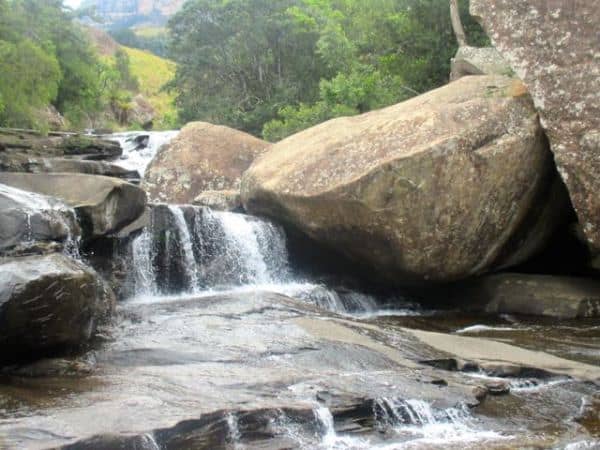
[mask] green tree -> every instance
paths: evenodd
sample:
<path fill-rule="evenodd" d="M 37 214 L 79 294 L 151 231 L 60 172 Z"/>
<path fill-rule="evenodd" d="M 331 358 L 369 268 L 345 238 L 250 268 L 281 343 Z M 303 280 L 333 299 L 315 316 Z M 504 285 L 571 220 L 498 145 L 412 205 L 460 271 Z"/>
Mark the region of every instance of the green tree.
<path fill-rule="evenodd" d="M 178 94 L 177 103 L 183 121 L 198 119 L 225 124 L 259 134 L 264 123 L 276 116 L 280 108 L 292 102 L 316 100 L 318 93 L 318 80 L 329 72 L 314 52 L 317 36 L 314 32 L 299 26 L 287 12 L 288 8 L 298 2 L 294 0 L 231 0 L 227 1 L 191 0 L 186 3 L 181 11 L 173 17 L 169 24 L 172 40 L 171 55 L 178 64 L 176 77 L 172 85 Z"/>
<path fill-rule="evenodd" d="M 3 68 L 0 72 L 0 96 L 3 106 L 0 110 L 0 123 L 10 126 L 35 126 L 35 110 L 47 106 L 57 95 L 61 79 L 61 73 L 59 65 L 55 57 L 34 44 L 31 40 L 26 39 L 16 43 L 0 41 L 0 60 Z"/>

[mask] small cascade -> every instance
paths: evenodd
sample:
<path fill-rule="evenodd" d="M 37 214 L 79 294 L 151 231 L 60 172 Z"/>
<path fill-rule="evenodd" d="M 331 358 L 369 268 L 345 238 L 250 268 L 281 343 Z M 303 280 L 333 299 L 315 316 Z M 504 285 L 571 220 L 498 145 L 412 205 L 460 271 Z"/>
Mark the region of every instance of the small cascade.
<path fill-rule="evenodd" d="M 377 399 L 374 405 L 374 416 L 376 421 L 381 428 L 396 428 L 404 426 L 415 426 L 420 427 L 443 424 L 452 425 L 453 430 L 466 426 L 471 419 L 471 416 L 466 408 L 450 408 L 442 410 L 434 410 L 427 402 L 412 399 L 408 400 L 388 398 Z"/>
<path fill-rule="evenodd" d="M 131 276 L 136 296 L 187 293 L 246 285 L 269 284 L 279 283 L 286 279 L 288 263 L 285 236 L 282 229 L 267 221 L 241 214 L 214 212 L 207 208 L 187 205 L 165 205 L 159 204 L 152 207 L 150 215 L 150 223 L 142 233 L 132 241 L 131 254 L 134 262 Z"/>
<path fill-rule="evenodd" d="M 415 399 L 407 400 L 388 398 L 382 398 L 375 401 L 373 410 L 375 421 L 381 432 L 394 434 L 404 439 L 428 444 L 443 445 L 449 442 L 464 442 L 483 441 L 487 439 L 500 440 L 510 438 L 493 431 L 479 429 L 476 419 L 471 415 L 465 404 L 458 407 L 442 409 L 435 409 L 427 402 Z"/>
<path fill-rule="evenodd" d="M 234 449 L 244 448 L 240 443 L 240 441 L 242 436 L 239 427 L 239 423 L 237 415 L 233 413 L 229 413 L 226 417 L 228 432 L 227 440 L 233 444 Z"/>
<path fill-rule="evenodd" d="M 185 276 L 188 281 L 188 289 L 193 292 L 197 290 L 199 286 L 199 282 L 198 277 L 195 257 L 194 256 L 192 238 L 188 226 L 181 208 L 173 205 L 168 206 L 168 207 L 174 219 L 184 264 L 182 266 L 185 272 Z"/>
<path fill-rule="evenodd" d="M 153 239 L 151 227 L 146 227 L 143 231 L 133 242 L 131 251 L 133 272 L 132 271 L 134 289 L 137 295 L 156 295 L 158 291 L 156 284 L 156 273 L 153 264 Z"/>
<path fill-rule="evenodd" d="M 204 236 L 204 244 L 205 257 L 218 263 L 221 267 L 219 278 L 225 277 L 226 282 L 235 285 L 280 283 L 287 277 L 288 263 L 288 257 L 285 236 L 282 229 L 270 222 L 242 214 L 227 212 L 215 212 L 205 208 L 204 213 L 203 229 L 208 233 L 199 230 L 198 234 Z M 209 280 L 211 285 L 218 285 L 221 280 Z"/>
<path fill-rule="evenodd" d="M 162 146 L 169 143 L 178 133 L 178 131 L 164 131 L 160 132 L 127 132 L 104 136 L 106 139 L 110 139 L 119 142 L 123 151 L 121 158 L 114 163 L 128 170 L 135 170 L 143 177 L 147 167 L 158 151 Z"/>

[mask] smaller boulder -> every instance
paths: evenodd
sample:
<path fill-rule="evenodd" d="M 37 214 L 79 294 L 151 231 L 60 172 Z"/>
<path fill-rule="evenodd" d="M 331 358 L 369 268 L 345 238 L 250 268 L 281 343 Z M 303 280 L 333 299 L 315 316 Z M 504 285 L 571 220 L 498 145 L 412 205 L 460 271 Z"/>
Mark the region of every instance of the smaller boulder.
<path fill-rule="evenodd" d="M 116 233 L 137 219 L 143 214 L 146 204 L 146 196 L 143 190 L 132 184 L 113 178 L 91 175 L 59 173 L 37 174 L 4 172 L 0 174 L 0 183 L 24 190 L 59 198 L 77 211 L 83 231 L 84 238 L 89 239 Z"/>
<path fill-rule="evenodd" d="M 109 319 L 115 307 L 115 297 L 97 274 L 82 263 L 59 253 L 48 255 L 0 259 L 0 363 L 4 364 L 25 359 L 35 359 L 68 348 L 80 346 L 92 337 L 98 325 Z"/>
<path fill-rule="evenodd" d="M 185 204 L 191 204 L 196 197 L 205 191 L 239 190 L 242 175 L 258 155 L 269 146 L 269 143 L 237 130 L 202 122 L 193 122 L 186 125 L 172 141 L 160 149 L 147 168 L 143 185 L 152 201 Z"/>
<path fill-rule="evenodd" d="M 514 314 L 548 316 L 565 319 L 600 317 L 600 282 L 590 279 L 560 276 L 511 273 L 504 273 L 484 277 L 461 284 L 458 288 L 446 291 L 462 309 L 495 314 Z"/>
<path fill-rule="evenodd" d="M 194 199 L 193 204 L 199 206 L 205 206 L 218 211 L 229 211 L 231 212 L 243 210 L 243 207 L 239 190 L 225 190 L 221 191 L 204 191 Z"/>
<path fill-rule="evenodd" d="M 511 75 L 513 71 L 494 47 L 484 47 L 480 48 L 476 47 L 464 46 L 459 48 L 455 56 L 451 61 L 451 73 L 450 78 L 452 82 L 464 76 L 473 75 Z"/>

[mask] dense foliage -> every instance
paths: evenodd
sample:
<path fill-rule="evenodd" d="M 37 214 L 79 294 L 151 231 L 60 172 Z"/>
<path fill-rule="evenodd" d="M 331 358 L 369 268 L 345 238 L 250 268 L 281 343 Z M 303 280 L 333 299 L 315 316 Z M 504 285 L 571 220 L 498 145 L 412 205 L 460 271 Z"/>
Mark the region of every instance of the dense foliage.
<path fill-rule="evenodd" d="M 450 24 L 449 0 L 189 0 L 169 24 L 172 39 L 171 56 L 177 63 L 177 75 L 171 86 L 178 93 L 177 102 L 182 121 L 202 120 L 229 125 L 272 140 L 276 140 L 332 117 L 355 114 L 394 103 L 444 84 L 448 79 L 450 60 L 458 48 Z M 461 14 L 472 45 L 483 45 L 487 38 L 468 14 L 468 3 L 463 1 Z"/>
<path fill-rule="evenodd" d="M 0 0 L 0 60 L 2 69 L 0 73 L 0 125 L 23 127 L 44 127 L 46 118 L 42 112 L 51 105 L 68 118 L 74 127 L 89 123 L 90 118 L 109 107 L 116 107 L 118 102 L 124 101 L 124 91 L 135 87 L 135 82 L 129 70 L 127 54 L 117 54 L 115 65 L 109 65 L 100 61 L 83 31 L 72 18 L 71 11 L 64 7 L 61 0 Z"/>
<path fill-rule="evenodd" d="M 124 46 L 148 51 L 156 55 L 163 57 L 168 57 L 168 36 L 165 28 L 153 28 L 149 27 L 136 29 L 124 28 L 114 28 L 110 30 L 110 35 L 120 44 Z"/>

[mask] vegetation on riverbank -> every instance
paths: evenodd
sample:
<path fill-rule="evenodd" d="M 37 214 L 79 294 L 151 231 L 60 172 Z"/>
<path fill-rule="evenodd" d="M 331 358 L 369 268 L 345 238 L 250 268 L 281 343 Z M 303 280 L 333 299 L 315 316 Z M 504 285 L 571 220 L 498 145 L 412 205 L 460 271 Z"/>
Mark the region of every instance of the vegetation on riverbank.
<path fill-rule="evenodd" d="M 45 129 L 58 128 L 140 128 L 143 116 L 134 111 L 142 101 L 147 110 L 154 110 L 154 127 L 159 128 L 173 127 L 176 121 L 176 114 L 173 109 L 173 97 L 160 89 L 173 77 L 174 67 L 172 63 L 147 52 L 115 46 L 111 51 L 105 52 L 98 48 L 96 34 L 83 27 L 76 21 L 72 12 L 63 6 L 62 0 L 0 0 L 0 59 L 2 66 L 0 73 L 0 126 Z M 135 100 L 139 93 L 144 96 L 143 100 Z"/>
<path fill-rule="evenodd" d="M 228 125 L 272 140 L 276 140 L 330 118 L 361 113 L 398 102 L 446 83 L 448 79 L 450 59 L 458 49 L 451 24 L 448 0 L 376 0 L 369 2 L 358 0 L 286 0 L 275 2 L 264 0 L 190 0 L 170 21 L 171 57 L 177 64 L 177 74 L 171 85 L 177 93 L 177 103 L 182 121 L 201 120 Z M 468 2 L 461 2 L 461 14 L 472 46 L 487 43 L 484 33 L 468 14 Z"/>

